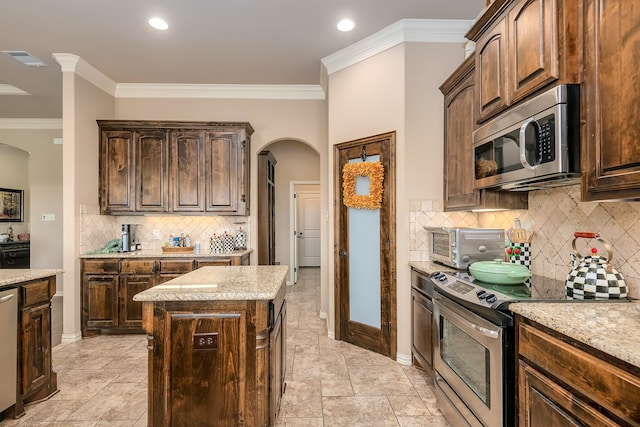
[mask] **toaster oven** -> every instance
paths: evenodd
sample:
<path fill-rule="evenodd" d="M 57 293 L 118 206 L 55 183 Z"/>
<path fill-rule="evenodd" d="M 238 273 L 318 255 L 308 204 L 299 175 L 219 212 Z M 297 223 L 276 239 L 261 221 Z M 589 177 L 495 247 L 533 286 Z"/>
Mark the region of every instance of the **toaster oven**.
<path fill-rule="evenodd" d="M 443 264 L 456 269 L 465 269 L 472 263 L 478 261 L 485 261 L 497 259 L 504 259 L 505 253 L 505 233 L 503 229 L 475 228 L 424 227 L 428 234 L 428 246 L 430 260 Z"/>

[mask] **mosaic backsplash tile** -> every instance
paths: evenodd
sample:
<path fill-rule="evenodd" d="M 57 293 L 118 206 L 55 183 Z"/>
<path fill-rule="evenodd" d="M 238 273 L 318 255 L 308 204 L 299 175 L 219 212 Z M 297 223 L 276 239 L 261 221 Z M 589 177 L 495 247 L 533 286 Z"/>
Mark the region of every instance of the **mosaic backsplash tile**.
<path fill-rule="evenodd" d="M 249 223 L 249 218 L 244 216 L 206 216 L 202 215 L 186 216 L 163 215 L 151 216 L 118 216 L 100 215 L 98 206 L 90 206 L 82 205 L 80 212 L 81 223 L 80 232 L 80 252 L 84 253 L 101 248 L 110 240 L 120 238 L 121 224 L 137 224 L 137 239 L 141 244 L 143 249 L 160 249 L 169 238 L 171 234 L 179 235 L 183 233 L 191 238 L 192 245 L 199 241 L 202 249 L 209 248 L 209 239 L 214 234 L 223 234 L 225 231 L 230 234 L 235 234 L 240 227 L 246 232 L 248 243 L 250 234 Z M 159 239 L 153 239 L 154 230 L 158 231 Z"/>
<path fill-rule="evenodd" d="M 441 201 L 411 201 L 410 261 L 428 261 L 426 234 L 422 226 L 454 226 L 510 229 L 513 225 L 516 217 L 533 232 L 531 247 L 532 258 L 532 273 L 564 281 L 571 267 L 572 242 L 576 231 L 596 232 L 613 246 L 613 255 L 611 263 L 624 277 L 629 287 L 629 296 L 640 299 L 640 202 L 580 202 L 580 186 L 567 186 L 554 189 L 529 192 L 529 209 L 514 211 L 448 213 L 442 212 L 443 206 Z M 575 244 L 581 255 L 587 255 L 591 246 L 596 247 L 601 255 L 607 256 L 607 250 L 596 240 L 578 239 Z"/>

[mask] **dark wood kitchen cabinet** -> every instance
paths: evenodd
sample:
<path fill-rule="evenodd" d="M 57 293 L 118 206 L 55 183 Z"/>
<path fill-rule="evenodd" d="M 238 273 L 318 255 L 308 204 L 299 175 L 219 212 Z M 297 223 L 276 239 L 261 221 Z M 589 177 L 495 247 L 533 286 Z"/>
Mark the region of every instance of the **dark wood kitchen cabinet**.
<path fill-rule="evenodd" d="M 585 82 L 582 93 L 584 129 L 582 143 L 582 201 L 626 199 L 640 199 L 640 145 L 637 140 L 640 127 L 640 116 L 637 109 L 640 104 L 640 58 L 637 53 L 640 45 L 640 10 L 636 2 L 619 0 L 586 0 L 585 42 Z"/>
<path fill-rule="evenodd" d="M 478 121 L 483 122 L 509 106 L 552 84 L 582 83 L 582 0 L 494 0 L 485 13 L 476 21 L 467 34 L 467 38 L 476 42 L 475 61 L 476 86 L 475 100 Z"/>
<path fill-rule="evenodd" d="M 101 214 L 138 214 L 164 212 L 181 214 L 198 213 L 208 213 L 220 215 L 249 215 L 250 149 L 250 139 L 253 129 L 249 123 L 138 121 L 120 121 L 98 120 L 100 129 L 99 184 Z"/>
<path fill-rule="evenodd" d="M 82 336 L 91 336 L 102 333 L 112 334 L 142 333 L 142 304 L 133 300 L 134 295 L 152 287 L 180 276 L 203 266 L 224 265 L 250 265 L 250 251 L 246 253 L 182 258 L 146 258 L 132 259 L 124 257 L 89 259 L 81 259 L 81 275 L 82 279 L 81 294 L 82 307 L 81 312 L 81 322 Z"/>
<path fill-rule="evenodd" d="M 52 360 L 51 319 L 51 300 L 56 291 L 56 276 L 52 276 L 18 284 L 18 292 L 19 296 L 18 307 L 19 316 L 18 323 L 19 338 L 18 351 L 18 372 L 17 401 L 14 411 L 15 416 L 20 416 L 24 411 L 24 404 L 34 402 L 47 397 L 57 391 L 57 374 L 53 371 Z"/>
<path fill-rule="evenodd" d="M 0 269 L 30 269 L 30 241 L 13 241 L 11 242 L 4 242 L 0 243 Z"/>
<path fill-rule="evenodd" d="M 583 344 L 577 343 L 565 336 L 516 315 L 516 325 L 518 360 L 518 425 L 524 427 L 569 426 L 640 426 L 640 369 L 627 363 L 601 353 Z"/>
<path fill-rule="evenodd" d="M 444 190 L 444 211 L 451 211 L 481 209 L 526 209 L 528 205 L 528 197 L 526 192 L 504 192 L 488 189 L 474 190 L 475 170 L 475 162 L 473 156 L 473 132 L 476 128 L 474 100 L 475 85 L 474 70 L 475 65 L 474 58 L 470 57 L 441 85 L 440 89 L 444 95 L 444 166 L 443 170 Z"/>

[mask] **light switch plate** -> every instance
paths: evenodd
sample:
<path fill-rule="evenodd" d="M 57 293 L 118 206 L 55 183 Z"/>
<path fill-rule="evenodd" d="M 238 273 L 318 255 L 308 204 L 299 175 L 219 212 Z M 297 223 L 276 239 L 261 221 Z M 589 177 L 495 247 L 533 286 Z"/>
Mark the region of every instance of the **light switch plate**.
<path fill-rule="evenodd" d="M 55 221 L 55 214 L 42 214 L 42 221 Z"/>

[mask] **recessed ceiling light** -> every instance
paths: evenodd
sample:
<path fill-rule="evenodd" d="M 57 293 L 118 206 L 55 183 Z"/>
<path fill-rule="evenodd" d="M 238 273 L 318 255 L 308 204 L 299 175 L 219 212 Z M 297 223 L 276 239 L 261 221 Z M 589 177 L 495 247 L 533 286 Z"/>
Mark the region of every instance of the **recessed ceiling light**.
<path fill-rule="evenodd" d="M 349 19 L 343 19 L 337 24 L 337 28 L 341 31 L 345 32 L 350 31 L 355 27 L 355 25 L 353 21 Z"/>
<path fill-rule="evenodd" d="M 166 21 L 165 21 L 161 18 L 157 17 L 153 17 L 148 20 L 149 25 L 156 29 L 161 30 L 166 30 L 168 29 L 168 25 Z"/>

